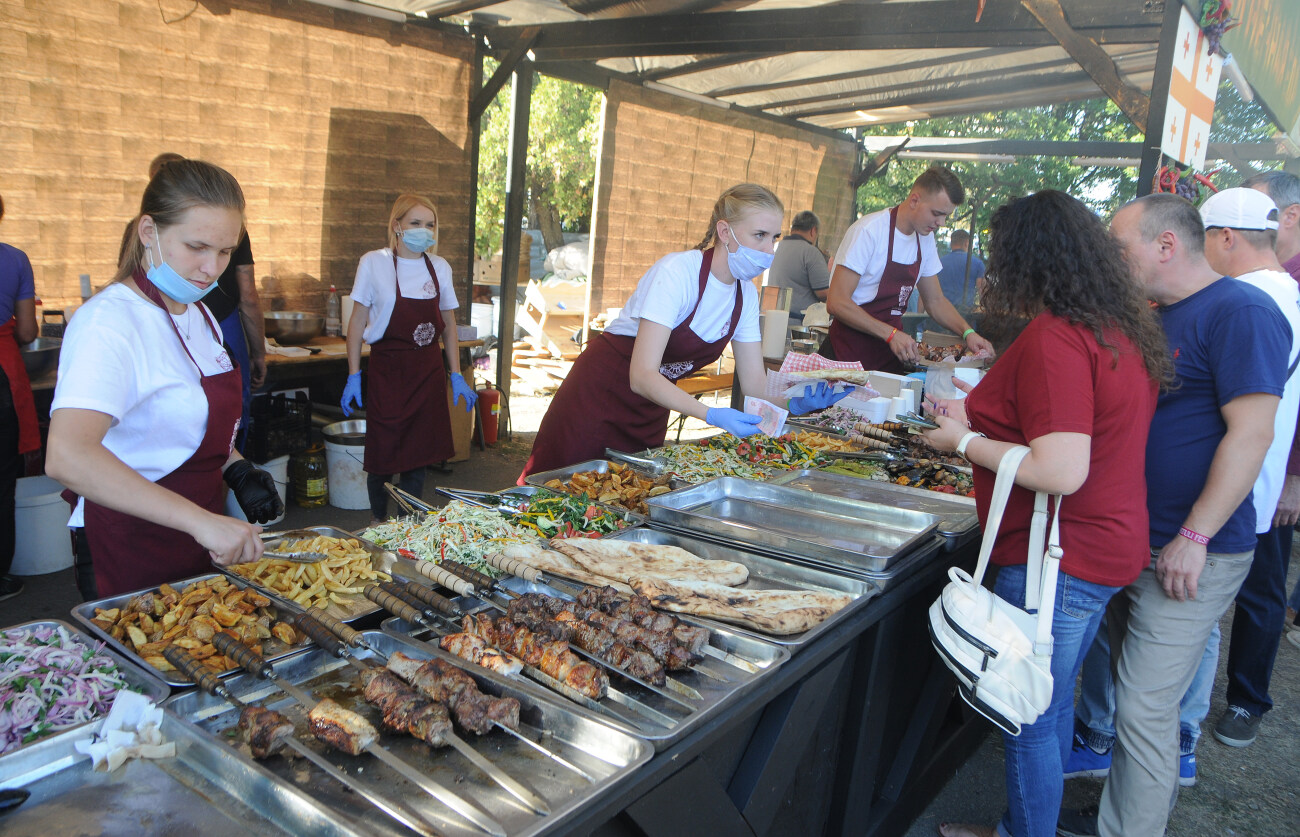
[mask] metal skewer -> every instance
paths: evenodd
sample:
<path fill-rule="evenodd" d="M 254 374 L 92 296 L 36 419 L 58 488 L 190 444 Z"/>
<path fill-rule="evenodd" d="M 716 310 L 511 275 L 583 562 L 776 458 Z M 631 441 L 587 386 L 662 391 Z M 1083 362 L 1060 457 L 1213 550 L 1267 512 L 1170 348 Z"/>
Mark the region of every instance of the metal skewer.
<path fill-rule="evenodd" d="M 496 837 L 507 837 L 504 828 L 474 805 L 423 774 L 407 762 L 375 743 L 365 746 L 365 751 L 450 808 L 483 831 Z M 259 678 L 267 678 L 310 712 L 319 703 L 316 699 L 278 674 L 271 665 L 250 648 L 229 634 L 219 633 L 213 636 L 213 645 L 238 665 Z"/>
<path fill-rule="evenodd" d="M 296 625 L 333 655 L 343 657 L 357 667 L 369 668 L 349 653 L 348 647 L 364 647 L 387 662 L 389 656 L 368 643 L 363 634 L 354 630 L 341 621 L 321 611 L 311 610 Z M 590 782 L 594 784 L 597 779 L 546 747 L 498 721 L 493 720 L 494 726 L 507 733 Z M 337 643 L 327 641 L 323 635 L 315 630 L 314 621 L 332 635 Z M 464 742 L 457 738 L 451 742 L 459 751 Z M 464 753 L 470 759 L 481 758 L 476 752 Z"/>
<path fill-rule="evenodd" d="M 620 704 L 635 713 L 636 717 L 631 717 L 613 707 L 600 703 L 532 665 L 524 663 L 523 671 L 531 678 L 596 712 L 611 715 L 638 728 L 647 720 L 658 726 L 669 728 L 677 724 L 678 720 L 659 711 L 611 686 L 606 688 L 606 696 L 615 703 Z M 405 620 L 420 625 L 439 636 L 460 632 L 461 627 L 453 623 L 450 630 L 439 626 L 416 605 L 397 594 L 385 591 L 373 584 L 364 589 L 367 598 Z"/>
<path fill-rule="evenodd" d="M 327 775 L 359 794 L 370 803 L 406 827 L 426 837 L 439 837 L 439 833 L 431 828 L 427 823 L 404 806 L 381 795 L 366 784 L 357 781 L 291 735 L 278 739 L 299 755 L 306 759 Z M 169 644 L 162 654 L 180 672 L 195 682 L 200 689 L 211 695 L 223 698 L 241 711 L 247 706 L 225 687 L 214 673 L 179 646 Z"/>

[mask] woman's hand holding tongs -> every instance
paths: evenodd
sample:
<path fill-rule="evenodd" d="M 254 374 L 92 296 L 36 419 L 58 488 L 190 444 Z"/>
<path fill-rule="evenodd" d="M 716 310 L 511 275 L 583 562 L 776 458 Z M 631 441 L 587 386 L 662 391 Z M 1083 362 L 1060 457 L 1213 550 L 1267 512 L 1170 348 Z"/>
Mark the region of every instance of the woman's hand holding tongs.
<path fill-rule="evenodd" d="M 970 429 L 964 399 L 934 399 L 927 395 L 924 399 L 924 408 L 939 427 L 920 434 L 927 444 L 941 451 L 950 452 L 954 450 L 961 439 Z M 952 381 L 955 387 L 963 392 L 968 393 L 973 389 L 971 385 L 953 376 Z"/>

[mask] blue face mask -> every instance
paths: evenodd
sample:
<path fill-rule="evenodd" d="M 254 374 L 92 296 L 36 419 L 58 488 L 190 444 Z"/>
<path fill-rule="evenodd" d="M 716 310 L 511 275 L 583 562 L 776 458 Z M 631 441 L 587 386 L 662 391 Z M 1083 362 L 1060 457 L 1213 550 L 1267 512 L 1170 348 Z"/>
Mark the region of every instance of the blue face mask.
<path fill-rule="evenodd" d="M 152 254 L 152 249 L 146 248 L 150 266 L 146 273 L 148 280 L 164 294 L 180 304 L 190 304 L 200 300 L 217 287 L 217 282 L 213 281 L 206 289 L 201 289 L 181 277 L 163 258 L 159 241 L 159 264 L 155 266 Z"/>
<path fill-rule="evenodd" d="M 774 254 L 760 251 L 741 245 L 736 238 L 734 230 L 730 230 L 733 240 L 737 245 L 737 251 L 733 252 L 728 251 L 728 267 L 733 277 L 743 281 L 752 280 L 770 267 L 774 258 Z"/>
<path fill-rule="evenodd" d="M 404 230 L 401 234 L 401 240 L 405 247 L 415 253 L 422 253 L 437 243 L 432 231 L 426 228 L 421 227 Z"/>

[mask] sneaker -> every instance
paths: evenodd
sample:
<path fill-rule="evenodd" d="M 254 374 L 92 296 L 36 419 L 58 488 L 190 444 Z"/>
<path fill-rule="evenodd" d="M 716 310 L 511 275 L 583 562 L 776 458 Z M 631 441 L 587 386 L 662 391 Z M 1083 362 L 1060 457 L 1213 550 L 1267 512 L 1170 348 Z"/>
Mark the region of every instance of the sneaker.
<path fill-rule="evenodd" d="M 1300 630 L 1286 632 L 1287 640 L 1292 644 L 1298 648 L 1300 648 Z"/>
<path fill-rule="evenodd" d="M 22 593 L 25 588 L 24 583 L 16 577 L 9 575 L 0 575 L 0 602 L 17 596 Z"/>
<path fill-rule="evenodd" d="M 1179 777 L 1178 784 L 1183 787 L 1193 787 L 1196 783 L 1197 764 L 1195 752 L 1180 754 L 1179 763 Z"/>
<path fill-rule="evenodd" d="M 1067 810 L 1063 809 L 1059 812 L 1056 833 L 1058 837 L 1098 837 L 1098 810 L 1095 806 L 1078 810 Z"/>
<path fill-rule="evenodd" d="M 1064 768 L 1064 778 L 1068 779 L 1089 777 L 1094 778 L 1103 778 L 1108 775 L 1111 764 L 1111 749 L 1099 753 L 1087 744 L 1079 734 L 1075 733 L 1071 752 Z"/>
<path fill-rule="evenodd" d="M 1297 611 L 1289 606 L 1286 611 L 1286 616 L 1284 624 L 1285 631 L 1292 632 L 1300 631 L 1300 623 L 1297 622 Z"/>
<path fill-rule="evenodd" d="M 1240 706 L 1230 705 L 1215 725 L 1213 732 L 1215 736 L 1221 743 L 1235 747 L 1247 747 L 1255 741 L 1262 716 L 1255 715 Z"/>

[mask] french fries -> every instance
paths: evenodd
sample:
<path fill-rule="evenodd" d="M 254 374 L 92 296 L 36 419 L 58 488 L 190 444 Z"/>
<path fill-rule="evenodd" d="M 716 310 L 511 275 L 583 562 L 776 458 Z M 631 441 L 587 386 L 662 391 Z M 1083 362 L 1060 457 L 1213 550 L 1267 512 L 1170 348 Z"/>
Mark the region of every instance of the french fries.
<path fill-rule="evenodd" d="M 262 642 L 273 637 L 289 646 L 306 641 L 293 626 L 278 620 L 268 598 L 254 591 L 237 587 L 226 578 L 217 577 L 195 583 L 180 593 L 167 583 L 156 590 L 136 596 L 123 607 L 108 609 L 97 608 L 91 621 L 98 627 L 137 653 L 149 665 L 160 671 L 171 671 L 175 669 L 163 656 L 164 649 L 175 643 L 218 673 L 237 667 L 235 663 L 216 651 L 211 639 L 218 633 L 228 633 L 262 654 Z"/>
<path fill-rule="evenodd" d="M 391 576 L 373 568 L 370 554 L 356 538 L 336 538 L 322 535 L 315 538 L 277 545 L 277 551 L 298 552 L 313 552 L 325 554 L 328 558 L 314 563 L 305 563 L 267 557 L 255 562 L 234 565 L 229 568 L 254 584 L 307 608 L 316 607 L 327 609 L 331 603 L 348 607 L 369 583 L 391 580 Z M 276 550 L 270 550 L 264 556 L 274 556 Z"/>

